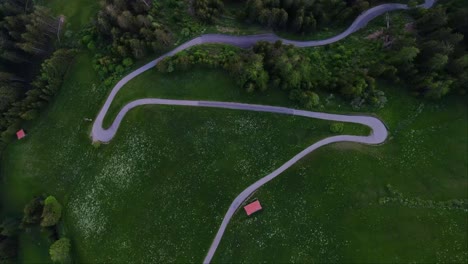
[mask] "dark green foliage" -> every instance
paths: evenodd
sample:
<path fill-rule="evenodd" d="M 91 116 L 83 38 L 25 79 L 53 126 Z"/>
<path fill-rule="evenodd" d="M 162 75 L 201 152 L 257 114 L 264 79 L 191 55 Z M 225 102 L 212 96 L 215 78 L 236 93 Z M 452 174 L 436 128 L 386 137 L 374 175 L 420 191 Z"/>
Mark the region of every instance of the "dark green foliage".
<path fill-rule="evenodd" d="M 21 100 L 14 103 L 3 114 L 0 124 L 0 128 L 3 132 L 4 137 L 15 132 L 17 125 L 22 119 L 29 120 L 36 118 L 39 112 L 53 97 L 61 87 L 62 81 L 70 63 L 75 55 L 76 51 L 67 49 L 60 49 L 53 53 L 51 57 L 43 62 L 41 66 L 41 71 L 32 83 L 30 89 Z"/>
<path fill-rule="evenodd" d="M 18 243 L 17 239 L 12 238 L 3 236 L 0 235 L 0 263 L 16 263 L 17 252 L 18 250 Z"/>
<path fill-rule="evenodd" d="M 77 50 L 59 49 L 48 59 L 44 61 L 41 66 L 41 70 L 39 75 L 36 79 L 32 84 L 35 89 L 40 90 L 39 94 L 37 98 L 30 98 L 30 90 L 27 94 L 27 99 L 39 101 L 39 98 L 45 101 L 50 101 L 55 94 L 60 89 L 63 78 L 68 68 L 68 66 L 75 55 Z"/>
<path fill-rule="evenodd" d="M 221 47 L 214 45 L 207 45 L 203 48 L 199 47 L 194 47 L 188 51 L 184 51 L 177 54 L 164 60 L 157 65 L 157 70 L 164 72 L 171 72 L 177 69 L 185 70 L 196 64 L 216 68 L 221 67 L 229 72 L 234 76 L 239 86 L 250 92 L 257 90 L 261 91 L 267 89 L 268 79 L 269 81 L 268 74 L 263 68 L 263 56 L 251 52 L 241 53 L 238 49 L 229 47 Z M 206 49 L 206 47 L 211 47 L 213 48 Z"/>
<path fill-rule="evenodd" d="M 0 72 L 0 113 L 4 112 L 4 111 L 16 101 L 18 100 L 24 89 L 24 85 L 22 81 L 17 77 L 13 74 L 8 72 Z"/>
<path fill-rule="evenodd" d="M 284 46 L 281 42 L 277 42 L 274 44 L 270 44 L 266 42 L 261 42 L 255 45 L 254 50 L 255 54 L 261 55 L 264 59 L 263 61 L 265 70 L 269 73 L 272 88 L 279 88 L 285 90 L 299 89 L 306 90 L 312 90 L 314 87 L 311 81 L 311 70 L 309 58 L 300 51 L 290 46 Z"/>
<path fill-rule="evenodd" d="M 40 223 L 43 210 L 44 206 L 44 198 L 42 197 L 35 197 L 25 206 L 24 211 L 23 209 L 24 214 L 22 222 L 25 225 L 31 225 L 38 224 Z"/>
<path fill-rule="evenodd" d="M 72 52 L 64 50 L 58 51 L 48 60 L 44 61 L 55 49 L 53 42 L 57 37 L 59 24 L 57 18 L 51 15 L 50 10 L 39 6 L 34 6 L 32 1 L 20 0 L 4 0 L 0 5 L 0 129 L 2 145 L 9 141 L 20 125 L 21 119 L 30 120 L 35 118 L 38 114 L 37 110 L 47 103 L 60 87 L 62 78 L 72 57 Z M 41 69 L 40 74 L 37 69 Z"/>
<path fill-rule="evenodd" d="M 413 12 L 415 18 L 414 31 L 404 31 L 401 26 L 393 28 L 386 33 L 394 40 L 388 48 L 388 57 L 389 67 L 394 67 L 393 78 L 402 79 L 411 84 L 416 94 L 431 98 L 441 98 L 450 91 L 457 91 L 464 94 L 468 85 L 468 65 L 465 36 L 468 25 L 466 19 L 461 19 L 462 15 L 468 13 L 467 6 L 454 9 L 439 5 L 432 9 Z M 446 5 L 451 6 L 455 1 L 449 1 Z"/>
<path fill-rule="evenodd" d="M 0 225 L 0 263 L 13 263 L 15 262 L 18 249 L 18 244 L 17 235 L 20 221 L 14 218 L 6 218 Z"/>
<path fill-rule="evenodd" d="M 193 0 L 192 3 L 192 8 L 195 15 L 198 18 L 202 21 L 208 23 L 213 23 L 216 17 L 220 16 L 223 12 L 224 6 L 223 2 L 220 0 Z"/>
<path fill-rule="evenodd" d="M 291 0 L 287 1 L 269 0 L 248 0 L 244 12 L 245 17 L 250 21 L 259 23 L 265 26 L 280 29 L 287 29 L 295 32 L 306 33 L 313 32 L 319 28 L 332 24 L 337 24 L 345 22 L 364 10 L 368 9 L 371 1 L 359 0 L 355 1 L 335 0 L 321 0 L 313 1 Z"/>
<path fill-rule="evenodd" d="M 124 65 L 122 66 L 129 67 L 133 65 L 133 60 L 131 58 L 128 58 L 124 59 L 122 63 Z"/>
<path fill-rule="evenodd" d="M 22 221 L 14 218 L 6 218 L 0 225 L 0 259 L 1 263 L 14 263 L 16 259 L 18 251 L 18 235 L 22 232 L 40 224 L 43 227 L 52 227 L 58 224 L 60 220 L 62 211 L 62 207 L 55 197 L 49 196 L 45 199 L 41 195 L 33 198 L 30 202 L 26 204 L 23 210 L 23 217 Z M 54 247 L 53 254 L 54 261 L 67 260 L 67 258 L 70 246 L 69 241 L 62 241 Z M 54 240 L 58 239 L 57 229 L 51 228 L 53 229 L 41 229 L 44 230 L 50 230 L 52 232 L 49 238 Z"/>
<path fill-rule="evenodd" d="M 319 96 L 315 93 L 311 91 L 305 91 L 298 89 L 292 89 L 290 93 L 289 98 L 294 101 L 298 102 L 303 106 L 308 109 L 311 109 L 318 106 L 320 104 L 320 100 Z"/>
<path fill-rule="evenodd" d="M 10 9 L 8 4 L 14 3 L 19 4 L 21 3 L 10 0 L 0 6 L 0 40 L 0 61 L 3 60 L 7 63 L 28 65 L 26 64 L 32 60 L 36 60 L 48 55 L 51 50 L 50 41 L 56 37 L 58 28 L 58 24 L 57 19 L 53 17 L 48 9 L 38 6 L 31 8 Z"/>
<path fill-rule="evenodd" d="M 162 25 L 155 22 L 150 12 L 152 8 L 152 2 L 148 0 L 133 1 L 105 0 L 100 2 L 102 7 L 98 14 L 96 26 L 97 32 L 101 40 L 100 44 L 110 45 L 111 51 L 123 58 L 129 57 L 138 58 L 142 58 L 149 53 L 164 50 L 168 45 L 172 43 L 172 38 L 167 28 Z"/>
<path fill-rule="evenodd" d="M 375 80 L 369 74 L 368 68 L 379 61 L 375 59 L 370 59 L 365 50 L 359 49 L 348 50 L 343 46 L 336 46 L 328 52 L 323 52 L 316 50 L 305 50 L 283 45 L 280 41 L 273 44 L 265 42 L 258 42 L 251 51 L 245 52 L 238 49 L 215 46 L 196 47 L 164 60 L 157 65 L 158 70 L 165 72 L 171 72 L 177 69 L 185 70 L 196 64 L 223 68 L 232 74 L 240 87 L 250 92 L 261 91 L 268 89 L 280 89 L 288 92 L 290 99 L 297 102 L 305 108 L 311 109 L 320 105 L 319 98 L 316 91 L 322 90 L 340 93 L 344 96 L 359 101 L 355 104 L 355 108 L 359 108 L 364 104 L 382 107 L 386 101 L 384 93 L 375 88 Z"/>
<path fill-rule="evenodd" d="M 0 225 L 0 236 L 8 237 L 12 237 L 16 235 L 18 231 L 20 222 L 18 219 L 9 217 L 3 220 L 3 221 Z"/>

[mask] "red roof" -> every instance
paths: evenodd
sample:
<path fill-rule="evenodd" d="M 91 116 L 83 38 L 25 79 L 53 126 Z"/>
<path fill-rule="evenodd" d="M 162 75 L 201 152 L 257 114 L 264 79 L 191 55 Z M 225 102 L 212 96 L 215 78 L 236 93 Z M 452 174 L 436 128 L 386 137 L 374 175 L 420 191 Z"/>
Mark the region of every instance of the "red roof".
<path fill-rule="evenodd" d="M 26 134 L 22 128 L 21 130 L 19 130 L 16 134 L 18 139 L 21 139 L 25 137 L 26 135 Z"/>
<path fill-rule="evenodd" d="M 245 206 L 244 208 L 248 216 L 249 216 L 254 213 L 262 209 L 260 202 L 257 200 Z"/>

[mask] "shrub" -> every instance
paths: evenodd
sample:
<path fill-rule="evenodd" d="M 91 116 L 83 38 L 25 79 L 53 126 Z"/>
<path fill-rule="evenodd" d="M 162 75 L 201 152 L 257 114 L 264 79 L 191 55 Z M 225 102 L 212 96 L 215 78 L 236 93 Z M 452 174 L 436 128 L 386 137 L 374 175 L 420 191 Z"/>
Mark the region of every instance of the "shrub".
<path fill-rule="evenodd" d="M 44 206 L 42 214 L 42 219 L 41 226 L 46 227 L 53 226 L 57 224 L 61 218 L 62 208 L 61 204 L 57 201 L 55 197 L 51 196 L 49 196 L 45 199 L 44 204 Z"/>
<path fill-rule="evenodd" d="M 66 263 L 70 262 L 70 258 L 69 254 L 70 250 L 70 240 L 67 238 L 61 238 L 53 243 L 50 248 L 49 251 L 50 256 L 52 261 L 55 262 L 62 263 Z"/>
<path fill-rule="evenodd" d="M 87 44 L 87 48 L 92 51 L 96 49 L 96 47 L 95 43 L 91 41 L 92 42 L 90 42 Z"/>
<path fill-rule="evenodd" d="M 35 224 L 39 223 L 41 218 L 41 214 L 43 210 L 44 205 L 44 201 L 42 197 L 35 197 L 25 206 L 24 211 L 23 224 Z"/>
<path fill-rule="evenodd" d="M 336 134 L 341 133 L 344 131 L 344 124 L 342 123 L 334 123 L 330 125 L 330 130 L 331 132 Z"/>
<path fill-rule="evenodd" d="M 129 67 L 133 65 L 133 60 L 131 58 L 128 58 L 124 59 L 122 63 L 125 67 Z"/>
<path fill-rule="evenodd" d="M 83 36 L 83 37 L 81 41 L 84 45 L 86 45 L 91 42 L 92 38 L 92 36 L 90 35 L 87 35 Z"/>

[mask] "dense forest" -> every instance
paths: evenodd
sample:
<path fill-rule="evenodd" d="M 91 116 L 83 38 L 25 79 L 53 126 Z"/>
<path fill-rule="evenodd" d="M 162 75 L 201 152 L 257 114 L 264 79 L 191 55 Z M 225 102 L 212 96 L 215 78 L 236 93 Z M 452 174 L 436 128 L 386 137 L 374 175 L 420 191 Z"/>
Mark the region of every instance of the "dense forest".
<path fill-rule="evenodd" d="M 412 86 L 417 94 L 433 98 L 439 98 L 451 91 L 457 91 L 465 93 L 468 86 L 468 55 L 467 51 L 468 7 L 457 7 L 449 3 L 445 6 L 438 6 L 428 11 L 417 11 L 413 14 L 415 21 L 405 33 L 404 28 L 393 28 L 383 34 L 389 36 L 391 44 L 388 48 L 387 57 L 388 64 L 381 74 L 388 75 L 397 80 L 403 79 Z"/>
<path fill-rule="evenodd" d="M 324 48 L 300 49 L 290 46 L 286 46 L 279 42 L 273 44 L 260 42 L 249 52 L 212 46 L 209 53 L 198 47 L 179 54 L 162 62 L 158 67 L 159 71 L 170 72 L 179 69 L 186 69 L 191 65 L 197 64 L 224 68 L 234 76 L 240 87 L 250 92 L 272 89 L 281 89 L 288 92 L 289 97 L 304 107 L 311 108 L 320 106 L 319 92 L 327 92 L 338 93 L 349 100 L 353 108 L 358 109 L 366 104 L 382 108 L 387 100 L 383 92 L 376 88 L 376 79 L 385 79 L 395 82 L 404 82 L 411 88 L 415 95 L 435 99 L 442 97 L 451 91 L 465 94 L 468 86 L 468 62 L 466 33 L 468 26 L 468 7 L 459 5 L 459 1 L 449 1 L 429 10 L 417 9 L 409 13 L 415 22 L 409 23 L 398 21 L 391 27 L 380 30 L 357 45 L 350 42 L 333 44 Z"/>
<path fill-rule="evenodd" d="M 152 1 L 148 0 L 132 1 L 107 0 L 99 2 L 102 7 L 98 14 L 96 23 L 96 27 L 99 37 L 100 44 L 103 45 L 111 44 L 112 51 L 122 57 L 127 57 L 142 58 L 150 52 L 158 52 L 164 50 L 172 41 L 171 35 L 167 28 L 161 24 L 155 23 L 150 11 L 152 10 Z"/>
<path fill-rule="evenodd" d="M 32 1 L 22 0 L 4 0 L 0 5 L 0 131 L 1 135 L 0 146 L 10 140 L 12 136 L 18 129 L 22 120 L 30 120 L 36 117 L 39 109 L 43 108 L 51 99 L 61 85 L 62 78 L 66 71 L 66 67 L 73 57 L 74 51 L 70 49 L 57 49 L 55 43 L 59 38 L 62 19 L 53 16 L 49 10 L 43 7 L 33 5 Z"/>
<path fill-rule="evenodd" d="M 268 27 L 279 29 L 287 29 L 294 32 L 309 33 L 314 31 L 322 27 L 327 26 L 333 23 L 341 23 L 353 18 L 373 4 L 373 1 L 358 0 L 354 1 L 346 0 L 323 0 L 313 1 L 291 0 L 286 1 L 272 0 L 247 0 L 244 15 L 247 20 L 251 22 L 256 22 Z"/>
<path fill-rule="evenodd" d="M 219 17 L 224 11 L 224 3 L 220 0 L 193 0 L 192 3 L 191 10 L 194 15 L 203 22 L 209 23 L 213 23 L 217 17 Z"/>
<path fill-rule="evenodd" d="M 385 2 L 381 0 L 318 0 L 314 1 L 292 0 L 247 0 L 243 1 L 225 1 L 229 4 L 240 2 L 245 6 L 238 11 L 238 19 L 247 23 L 257 23 L 269 28 L 299 33 L 310 33 L 331 26 L 340 26 L 348 22 L 364 11 L 375 5 Z M 191 7 L 192 13 L 203 22 L 208 23 L 214 23 L 225 11 L 225 4 L 220 0 L 193 0 Z M 410 1 L 413 6 L 418 1 Z"/>

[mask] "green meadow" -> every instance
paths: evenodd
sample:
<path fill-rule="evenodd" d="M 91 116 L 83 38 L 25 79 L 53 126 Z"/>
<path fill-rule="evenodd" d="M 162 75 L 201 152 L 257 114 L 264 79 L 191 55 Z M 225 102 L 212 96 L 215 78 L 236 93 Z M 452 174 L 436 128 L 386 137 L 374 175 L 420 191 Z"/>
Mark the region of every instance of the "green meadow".
<path fill-rule="evenodd" d="M 145 106 L 134 109 L 126 116 L 116 136 L 109 144 L 93 145 L 89 136 L 92 124 L 87 118 L 94 119 L 110 91 L 102 82 L 92 68 L 92 54 L 83 51 L 75 58 L 59 93 L 37 120 L 23 124 L 28 136 L 9 145 L 0 160 L 2 214 L 21 217 L 24 205 L 35 196 L 42 194 L 54 195 L 64 206 L 63 220 L 58 230 L 71 239 L 73 260 L 78 263 L 141 262 L 145 263 L 202 262 L 205 255 L 231 201 L 247 186 L 280 166 L 290 158 L 314 142 L 332 135 L 329 130 L 331 122 L 273 114 L 228 110 L 162 106 Z M 409 95 L 407 88 L 380 82 L 377 87 L 385 92 L 389 101 L 384 109 L 361 109 L 359 113 L 376 115 L 387 124 L 390 134 L 386 143 L 379 146 L 368 146 L 350 143 L 333 144 L 315 151 L 276 179 L 259 189 L 252 197 L 259 199 L 264 209 L 250 218 L 240 209 L 233 218 L 213 260 L 217 263 L 248 262 L 303 262 L 396 263 L 425 262 L 462 263 L 468 260 L 468 212 L 458 209 L 429 208 L 395 202 L 382 204 L 380 199 L 390 196 L 387 184 L 399 191 L 406 199 L 439 202 L 468 198 L 467 113 L 466 96 L 448 97 L 438 101 L 429 101 Z M 234 78 L 219 70 L 198 68 L 190 71 L 162 74 L 153 69 L 139 76 L 126 85 L 116 97 L 106 117 L 104 126 L 110 125 L 118 111 L 127 103 L 144 97 L 229 101 L 294 107 L 284 91 L 272 90 L 263 93 L 249 94 L 235 86 Z M 87 24 L 97 9 L 97 2 L 86 0 L 66 1 L 54 0 L 45 3 L 57 13 L 65 15 L 73 31 Z M 37 228 L 20 236 L 20 261 L 24 263 L 47 262 L 50 242 Z M 353 113 L 348 103 L 335 97 L 325 103 L 326 94 L 320 94 L 326 112 Z M 346 123 L 344 134 L 368 135 L 369 128 Z M 228 17 L 219 28 L 206 31 L 222 31 L 237 25 Z"/>
<path fill-rule="evenodd" d="M 272 171 L 304 148 L 329 135 L 330 122 L 272 114 L 212 109 L 192 109 L 181 107 L 147 106 L 131 111 L 124 121 L 115 139 L 108 145 L 93 146 L 89 137 L 91 125 L 85 118 L 94 118 L 108 93 L 100 84 L 90 67 L 90 57 L 82 53 L 72 66 L 61 91 L 52 105 L 36 122 L 27 125 L 28 137 L 9 146 L 3 156 L 1 170 L 4 181 L 1 192 L 6 214 L 20 215 L 23 205 L 35 195 L 45 193 L 58 197 L 65 207 L 63 234 L 72 239 L 74 258 L 80 262 L 109 262 L 138 260 L 144 262 L 201 261 L 226 210 L 232 199 L 252 182 Z M 170 76 L 161 76 L 161 81 L 172 85 L 161 88 L 161 96 L 185 83 L 185 98 L 192 98 L 198 87 L 226 84 L 218 88 L 226 91 L 236 88 L 228 82 L 229 77 L 220 71 L 199 70 L 194 73 L 182 73 Z M 368 129 L 355 125 L 347 125 L 345 133 L 366 134 Z M 47 250 L 47 243 L 35 251 Z M 242 101 L 242 95 L 230 99 Z M 121 92 L 132 90 L 130 85 Z M 149 83 L 157 84 L 150 78 Z"/>

